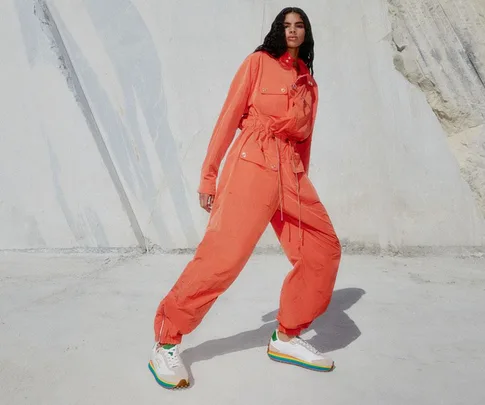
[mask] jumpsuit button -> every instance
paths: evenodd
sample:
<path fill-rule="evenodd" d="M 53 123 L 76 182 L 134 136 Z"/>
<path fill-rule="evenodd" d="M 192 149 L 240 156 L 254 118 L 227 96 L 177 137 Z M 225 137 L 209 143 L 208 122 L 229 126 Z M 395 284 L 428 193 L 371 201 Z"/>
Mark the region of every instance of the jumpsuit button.
<path fill-rule="evenodd" d="M 268 92 L 267 91 L 267 88 L 263 88 L 262 91 L 264 93 Z"/>
<path fill-rule="evenodd" d="M 244 158 L 247 156 L 246 152 L 244 152 L 240 155 Z"/>
<path fill-rule="evenodd" d="M 284 93 L 286 93 L 286 88 L 281 88 L 281 92 Z"/>

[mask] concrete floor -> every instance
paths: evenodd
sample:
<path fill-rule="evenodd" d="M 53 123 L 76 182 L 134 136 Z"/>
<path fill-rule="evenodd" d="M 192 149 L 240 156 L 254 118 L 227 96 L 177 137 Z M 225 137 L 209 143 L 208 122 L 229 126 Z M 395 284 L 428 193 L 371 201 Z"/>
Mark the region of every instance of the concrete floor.
<path fill-rule="evenodd" d="M 328 312 L 304 335 L 319 349 L 332 352 L 337 368 L 334 372 L 322 374 L 272 362 L 266 357 L 265 346 L 275 325 L 274 319 L 280 286 L 289 267 L 284 255 L 254 255 L 240 277 L 226 294 L 222 296 L 196 331 L 185 338 L 183 355 L 194 377 L 193 387 L 187 391 L 169 392 L 158 386 L 147 369 L 147 362 L 152 343 L 152 319 L 158 302 L 171 286 L 190 257 L 186 255 L 65 255 L 0 253 L 0 404 L 72 404 L 250 404 L 387 404 L 460 404 L 477 405 L 485 403 L 484 377 L 485 373 L 485 259 L 437 257 L 417 258 L 344 256 L 333 300 Z"/>

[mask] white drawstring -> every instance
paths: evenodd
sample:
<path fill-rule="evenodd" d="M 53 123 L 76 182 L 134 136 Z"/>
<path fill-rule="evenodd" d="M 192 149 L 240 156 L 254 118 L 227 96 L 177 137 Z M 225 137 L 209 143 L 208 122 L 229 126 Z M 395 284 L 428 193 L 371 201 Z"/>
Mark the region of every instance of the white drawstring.
<path fill-rule="evenodd" d="M 300 246 L 302 242 L 301 212 L 301 208 L 300 187 L 298 178 L 298 174 L 295 170 L 294 153 L 294 146 L 289 139 L 288 141 L 290 148 L 291 155 L 290 158 L 292 170 L 295 172 L 295 182 L 298 201 L 298 212 L 299 234 Z M 281 141 L 280 137 L 276 137 L 278 165 L 278 184 L 279 202 L 281 217 L 281 221 L 283 221 L 283 201 L 282 188 L 281 165 L 281 157 L 280 153 Z"/>

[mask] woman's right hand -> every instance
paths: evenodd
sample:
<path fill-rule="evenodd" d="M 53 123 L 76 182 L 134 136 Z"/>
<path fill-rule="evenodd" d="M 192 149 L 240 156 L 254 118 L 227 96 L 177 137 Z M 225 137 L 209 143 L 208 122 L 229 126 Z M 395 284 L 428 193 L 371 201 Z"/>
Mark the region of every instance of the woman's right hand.
<path fill-rule="evenodd" d="M 202 193 L 199 193 L 199 198 L 200 206 L 209 213 L 211 212 L 213 200 L 214 200 L 214 195 Z"/>

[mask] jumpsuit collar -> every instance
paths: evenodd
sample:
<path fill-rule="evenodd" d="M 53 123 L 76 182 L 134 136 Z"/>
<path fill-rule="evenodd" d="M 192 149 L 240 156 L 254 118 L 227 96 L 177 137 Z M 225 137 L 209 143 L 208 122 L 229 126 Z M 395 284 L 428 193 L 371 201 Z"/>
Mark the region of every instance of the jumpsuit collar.
<path fill-rule="evenodd" d="M 279 59 L 280 63 L 287 68 L 293 68 L 295 60 L 287 50 Z M 308 68 L 301 58 L 296 58 L 296 61 L 298 65 L 300 74 L 303 74 L 308 72 Z"/>

